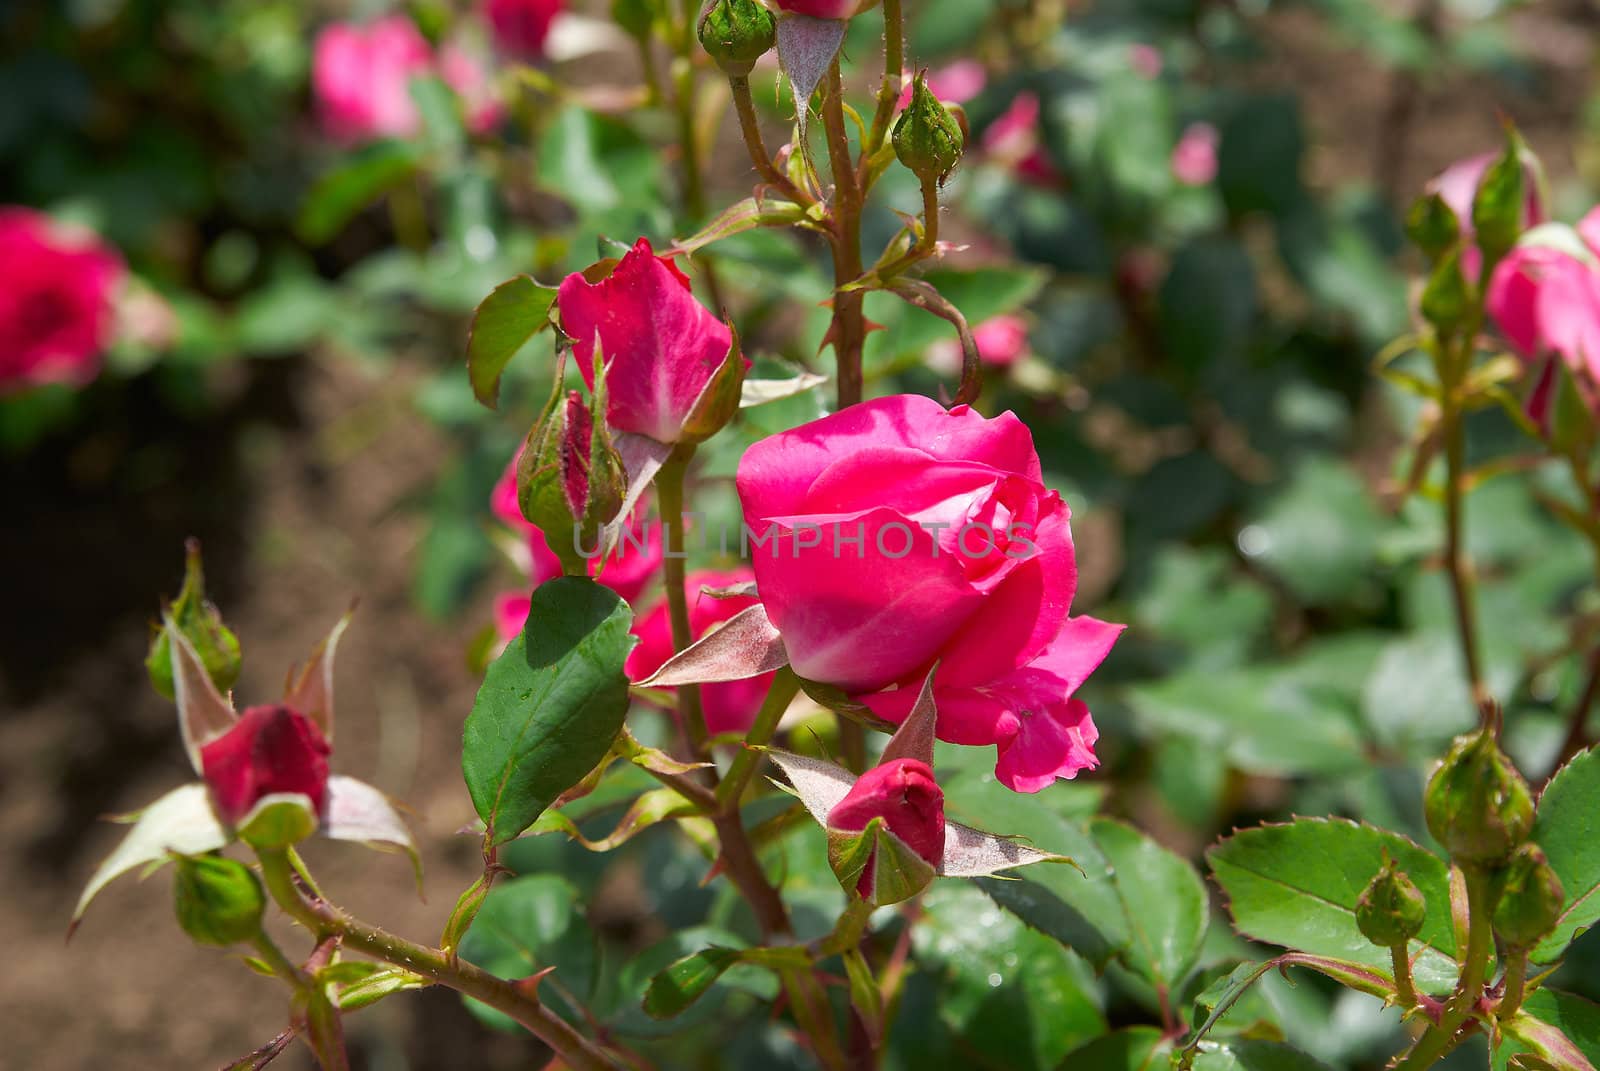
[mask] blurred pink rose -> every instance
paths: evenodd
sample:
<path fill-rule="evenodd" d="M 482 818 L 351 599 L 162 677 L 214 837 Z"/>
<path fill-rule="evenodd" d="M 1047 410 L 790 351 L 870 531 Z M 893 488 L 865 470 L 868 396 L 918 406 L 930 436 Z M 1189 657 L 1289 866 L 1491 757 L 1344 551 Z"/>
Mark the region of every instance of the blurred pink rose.
<path fill-rule="evenodd" d="M 1161 52 L 1154 46 L 1143 43 L 1136 43 L 1129 46 L 1128 53 L 1129 65 L 1135 73 L 1148 80 L 1153 80 L 1159 76 L 1163 68 L 1163 60 Z"/>
<path fill-rule="evenodd" d="M 1590 211 L 1576 228 L 1581 246 L 1586 247 L 1587 258 L 1543 244 L 1522 244 L 1512 249 L 1494 269 L 1486 295 L 1486 309 L 1512 347 L 1530 361 L 1559 356 L 1592 393 L 1600 384 L 1600 206 Z M 1544 421 L 1537 395 L 1530 409 L 1536 420 Z"/>
<path fill-rule="evenodd" d="M 318 725 L 305 715 L 284 705 L 266 705 L 247 708 L 227 731 L 200 747 L 201 771 L 219 816 L 230 826 L 237 826 L 265 796 L 282 793 L 302 794 L 309 799 L 312 810 L 321 816 L 326 808 L 330 746 Z"/>
<path fill-rule="evenodd" d="M 982 92 L 987 82 L 987 72 L 982 64 L 973 59 L 960 59 L 943 68 L 929 73 L 925 84 L 940 102 L 947 104 L 964 104 Z M 913 75 L 908 71 L 903 78 L 904 86 L 896 108 L 904 109 L 911 100 Z"/>
<path fill-rule="evenodd" d="M 827 829 L 859 834 L 875 818 L 880 818 L 890 833 L 936 869 L 943 863 L 945 847 L 945 818 L 943 794 L 930 767 L 919 759 L 903 758 L 884 763 L 866 771 L 854 784 L 848 793 L 828 814 Z M 869 860 L 857 883 L 856 893 L 866 899 L 872 892 L 876 857 Z"/>
<path fill-rule="evenodd" d="M 484 15 L 491 27 L 496 47 L 502 54 L 519 60 L 530 61 L 540 59 L 553 21 L 563 8 L 563 0 L 486 0 L 483 9 Z"/>
<path fill-rule="evenodd" d="M 312 83 L 325 131 L 334 139 L 352 144 L 381 138 L 414 136 L 421 128 L 421 118 L 410 92 L 412 79 L 436 74 L 460 96 L 468 129 L 481 133 L 496 124 L 502 111 L 485 64 L 459 45 L 446 44 L 437 56 L 410 18 L 396 13 L 365 24 L 332 23 L 319 34 L 314 45 Z"/>
<path fill-rule="evenodd" d="M 1016 315 L 1005 314 L 986 320 L 972 330 L 981 363 L 990 367 L 1003 368 L 1011 366 L 1027 352 L 1029 338 L 1026 322 Z M 962 363 L 962 350 L 959 342 L 953 338 L 942 337 L 929 349 L 928 362 L 930 367 L 943 374 L 953 374 L 960 371 Z"/>
<path fill-rule="evenodd" d="M 606 363 L 607 421 L 615 430 L 647 436 L 665 444 L 677 442 L 700 397 L 727 359 L 745 359 L 733 353 L 731 328 L 695 299 L 687 276 L 668 258 L 655 255 L 648 240 L 641 237 L 627 254 L 600 280 L 592 282 L 582 273 L 572 273 L 560 284 L 557 301 L 562 329 L 573 341 L 573 354 L 587 385 L 593 389 L 595 348 L 597 341 Z"/>
<path fill-rule="evenodd" d="M 1044 185 L 1058 184 L 1062 178 L 1043 146 L 1040 134 L 1041 105 L 1038 96 L 1030 91 L 1018 94 L 1006 111 L 988 125 L 981 139 L 982 149 L 990 159 L 1010 168 L 1021 178 Z"/>
<path fill-rule="evenodd" d="M 1171 154 L 1171 167 L 1174 177 L 1182 184 L 1192 186 L 1206 186 L 1215 179 L 1218 168 L 1217 150 L 1220 138 L 1216 127 L 1206 122 L 1194 122 L 1185 128 Z"/>
<path fill-rule="evenodd" d="M 711 735 L 748 732 L 775 675 L 770 673 L 749 679 L 700 685 L 705 722 Z M 688 574 L 685 581 L 692 635 L 696 640 L 758 600 L 745 596 L 720 598 L 704 594 L 702 589 L 723 589 L 750 582 L 755 577 L 748 568 L 725 571 L 699 571 Z M 636 620 L 633 631 L 641 640 L 628 657 L 625 669 L 631 681 L 644 680 L 674 654 L 668 605 L 664 599 Z"/>
<path fill-rule="evenodd" d="M 0 394 L 48 383 L 87 384 L 100 372 L 102 353 L 114 335 L 117 293 L 126 273 L 119 254 L 91 235 L 56 225 L 44 214 L 22 207 L 0 207 Z"/>
<path fill-rule="evenodd" d="M 1069 697 L 1108 653 L 1122 627 L 1068 614 L 1077 581 L 1067 505 L 1044 484 L 1029 430 L 1011 412 L 988 420 L 964 405 L 948 411 L 926 397 L 903 395 L 869 401 L 755 443 L 744 455 L 735 480 L 753 541 L 752 554 L 762 600 L 799 676 L 835 686 L 891 722 L 904 721 L 931 666 L 939 664 L 935 684 L 939 737 L 955 743 L 998 747 L 998 780 L 1019 791 L 1035 791 L 1093 765 L 1096 731 L 1085 705 Z"/>

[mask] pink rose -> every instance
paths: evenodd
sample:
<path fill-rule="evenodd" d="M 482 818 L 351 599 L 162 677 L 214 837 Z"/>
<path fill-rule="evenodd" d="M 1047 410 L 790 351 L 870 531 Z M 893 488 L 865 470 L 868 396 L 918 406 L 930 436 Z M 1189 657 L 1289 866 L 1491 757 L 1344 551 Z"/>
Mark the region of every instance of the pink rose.
<path fill-rule="evenodd" d="M 742 680 L 701 685 L 700 690 L 706 725 L 712 735 L 748 732 L 771 683 L 772 673 Z M 693 638 L 698 639 L 758 600 L 748 597 L 715 597 L 705 594 L 702 589 L 724 589 L 748 582 L 754 578 L 749 569 L 728 571 L 697 571 L 686 576 L 685 586 L 689 601 L 690 625 Z M 633 632 L 641 640 L 628 657 L 625 670 L 632 681 L 643 680 L 656 671 L 674 653 L 668 604 L 664 600 L 636 620 Z"/>
<path fill-rule="evenodd" d="M 503 54 L 519 60 L 532 61 L 541 58 L 544 53 L 544 45 L 554 19 L 562 10 L 564 0 L 487 0 L 482 11 L 492 28 L 495 44 Z"/>
<path fill-rule="evenodd" d="M 1204 186 L 1213 181 L 1217 174 L 1219 133 L 1214 125 L 1204 122 L 1197 122 L 1186 126 L 1172 152 L 1170 164 L 1173 175 L 1182 184 L 1192 186 Z"/>
<path fill-rule="evenodd" d="M 925 397 L 901 395 L 870 401 L 758 442 L 747 451 L 736 474 L 762 600 L 799 676 L 836 687 L 892 723 L 903 721 L 934 662 L 939 736 L 953 743 L 997 746 L 999 780 L 1020 791 L 1033 791 L 1094 765 L 1095 729 L 1085 706 L 1069 696 L 1109 652 L 1122 627 L 1068 614 L 1077 579 L 1068 508 L 1044 483 L 1029 430 L 1011 412 L 988 420 L 964 405 L 948 411 Z"/>
<path fill-rule="evenodd" d="M 357 142 L 385 137 L 404 137 L 417 133 L 421 121 L 409 90 L 411 79 L 430 73 L 433 55 L 427 41 L 406 15 L 390 15 L 363 26 L 347 23 L 331 24 L 319 34 L 314 45 L 312 83 L 326 131 L 338 141 Z"/>
<path fill-rule="evenodd" d="M 1154 46 L 1143 43 L 1136 43 L 1129 46 L 1128 53 L 1129 66 L 1140 76 L 1148 80 L 1153 80 L 1160 76 L 1163 66 L 1163 58 L 1161 52 Z"/>
<path fill-rule="evenodd" d="M 982 148 L 991 159 L 1014 170 L 1019 177 L 1034 183 L 1049 185 L 1058 183 L 1062 177 L 1043 146 L 1040 135 L 1041 106 L 1038 96 L 1030 92 L 1019 93 L 1005 112 L 988 125 L 981 139 Z"/>
<path fill-rule="evenodd" d="M 734 355 L 731 329 L 694 298 L 689 280 L 670 259 L 655 255 L 647 239 L 641 238 L 604 277 L 592 282 L 582 273 L 572 273 L 560 284 L 557 302 L 563 331 L 573 340 L 573 354 L 588 387 L 594 387 L 593 359 L 597 340 L 606 361 L 607 423 L 619 431 L 636 433 L 669 445 L 682 438 L 684 425 L 714 377 Z"/>
<path fill-rule="evenodd" d="M 456 94 L 461 101 L 467 130 L 480 134 L 490 131 L 498 124 L 504 112 L 503 105 L 496 92 L 491 73 L 486 63 L 461 45 L 452 43 L 441 46 L 438 59 L 439 76 Z"/>
<path fill-rule="evenodd" d="M 866 771 L 854 784 L 847 795 L 828 814 L 827 829 L 850 833 L 862 832 L 874 818 L 880 818 L 890 833 L 937 870 L 944 860 L 945 834 L 944 797 L 930 766 L 916 759 L 905 758 L 890 761 Z M 876 858 L 869 860 L 858 881 L 856 891 L 863 899 L 871 895 Z"/>
<path fill-rule="evenodd" d="M 1027 352 L 1029 342 L 1027 324 L 1017 315 L 1005 314 L 986 320 L 972 330 L 980 361 L 989 367 L 1004 368 L 1011 366 Z M 963 355 L 959 341 L 942 336 L 929 350 L 929 365 L 936 371 L 951 375 L 961 369 Z"/>
<path fill-rule="evenodd" d="M 847 19 L 874 6 L 878 0 L 771 0 L 781 12 L 823 19 Z"/>
<path fill-rule="evenodd" d="M 1512 249 L 1495 268 L 1485 297 L 1487 311 L 1515 350 L 1530 360 L 1556 354 L 1592 386 L 1600 385 L 1600 208 L 1592 209 L 1577 227 L 1577 235 L 1589 255 L 1586 259 L 1547 245 L 1523 244 Z"/>
<path fill-rule="evenodd" d="M 982 92 L 987 82 L 987 72 L 982 64 L 973 59 L 960 59 L 941 69 L 929 73 L 926 78 L 926 85 L 939 101 L 946 104 L 964 104 Z M 907 71 L 903 77 L 904 87 L 896 107 L 903 110 L 911 100 L 913 74 Z"/>
<path fill-rule="evenodd" d="M 210 790 L 218 815 L 229 825 L 238 825 L 263 797 L 281 792 L 305 795 L 318 815 L 324 813 L 327 795 L 330 747 L 321 730 L 311 719 L 283 704 L 248 708 L 226 732 L 204 744 L 200 750 L 202 776 Z"/>
<path fill-rule="evenodd" d="M 99 373 L 103 349 L 111 342 L 115 323 L 115 293 L 126 274 L 119 254 L 90 235 L 76 233 L 54 224 L 47 216 L 27 208 L 0 207 L 0 394 L 47 383 L 87 384 Z"/>

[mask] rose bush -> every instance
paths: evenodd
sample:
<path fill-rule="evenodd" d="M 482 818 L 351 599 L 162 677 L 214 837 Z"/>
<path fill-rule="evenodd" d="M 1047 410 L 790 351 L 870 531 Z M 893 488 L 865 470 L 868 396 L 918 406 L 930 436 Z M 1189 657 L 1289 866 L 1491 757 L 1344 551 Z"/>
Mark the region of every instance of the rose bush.
<path fill-rule="evenodd" d="M 1122 627 L 1069 613 L 1077 578 L 1067 505 L 1046 487 L 1030 432 L 1012 413 L 987 419 L 963 406 L 949 411 L 926 397 L 896 396 L 867 402 L 754 444 L 740 462 L 737 483 L 747 528 L 756 535 L 753 562 L 761 599 L 800 677 L 834 686 L 892 723 L 905 719 L 923 679 L 934 666 L 939 738 L 961 744 L 997 747 L 996 777 L 1015 790 L 1032 792 L 1094 765 L 1097 733 L 1086 706 L 1071 695 L 1108 654 Z"/>

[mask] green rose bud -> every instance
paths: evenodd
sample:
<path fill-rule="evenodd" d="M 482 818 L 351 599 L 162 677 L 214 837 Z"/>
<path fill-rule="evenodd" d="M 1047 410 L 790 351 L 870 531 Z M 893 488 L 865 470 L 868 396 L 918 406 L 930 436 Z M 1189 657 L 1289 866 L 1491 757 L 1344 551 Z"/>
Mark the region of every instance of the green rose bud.
<path fill-rule="evenodd" d="M 1438 193 L 1431 193 L 1418 198 L 1409 209 L 1405 221 L 1406 235 L 1430 260 L 1437 260 L 1460 237 L 1460 224 L 1452 208 Z"/>
<path fill-rule="evenodd" d="M 893 147 L 899 161 L 925 182 L 936 181 L 942 184 L 961 158 L 965 141 L 959 119 L 927 88 L 924 71 L 917 74 L 914 80 L 911 99 L 894 127 L 892 138 Z"/>
<path fill-rule="evenodd" d="M 1487 730 L 1458 738 L 1428 783 L 1423 801 L 1428 829 L 1457 862 L 1469 865 L 1492 865 L 1504 862 L 1526 839 L 1534 819 L 1534 806 L 1527 784 Z"/>
<path fill-rule="evenodd" d="M 177 919 L 185 933 L 201 945 L 226 946 L 250 940 L 259 934 L 265 903 L 259 880 L 249 868 L 234 860 L 214 855 L 176 856 L 174 894 Z"/>
<path fill-rule="evenodd" d="M 1437 261 L 1425 285 L 1420 301 L 1420 310 L 1424 318 L 1433 325 L 1440 335 L 1452 335 L 1465 319 L 1473 303 L 1473 291 L 1461 268 L 1461 247 L 1457 244 L 1448 249 Z"/>
<path fill-rule="evenodd" d="M 1501 877 L 1501 894 L 1492 918 L 1494 932 L 1508 950 L 1523 951 L 1535 946 L 1554 929 L 1564 905 L 1564 891 L 1561 883 L 1540 847 L 1530 842 L 1522 845 L 1512 857 Z"/>
<path fill-rule="evenodd" d="M 1391 859 L 1387 860 L 1358 899 L 1356 909 L 1356 920 L 1361 933 L 1372 943 L 1384 947 L 1404 945 L 1420 931 L 1426 912 L 1426 902 L 1420 891 L 1405 873 L 1396 868 Z"/>
<path fill-rule="evenodd" d="M 219 612 L 206 596 L 200 546 L 197 540 L 191 539 L 186 542 L 186 565 L 184 583 L 177 597 L 167 607 L 165 613 L 191 643 L 219 693 L 226 695 L 238 678 L 242 660 L 240 645 L 235 635 L 224 626 Z M 161 627 L 153 637 L 146 659 L 147 672 L 155 691 L 169 699 L 174 698 L 172 654 L 166 630 Z"/>
<path fill-rule="evenodd" d="M 775 21 L 771 13 L 757 0 L 716 0 L 706 11 L 699 24 L 698 34 L 701 44 L 726 75 L 737 77 L 747 76 L 759 58 L 775 46 Z"/>

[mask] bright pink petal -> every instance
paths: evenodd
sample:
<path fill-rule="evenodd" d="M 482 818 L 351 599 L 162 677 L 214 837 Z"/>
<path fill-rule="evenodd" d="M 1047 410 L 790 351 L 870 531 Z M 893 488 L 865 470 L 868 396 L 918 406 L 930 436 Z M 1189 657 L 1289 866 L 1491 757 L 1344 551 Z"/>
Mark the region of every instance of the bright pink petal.
<path fill-rule="evenodd" d="M 116 293 L 126 275 L 120 255 L 90 234 L 59 226 L 42 214 L 25 208 L 0 208 L 0 393 L 46 383 L 86 384 L 100 372 L 102 354 L 114 335 Z"/>
<path fill-rule="evenodd" d="M 1059 778 L 1073 778 L 1080 770 L 1096 768 L 1098 761 L 1093 749 L 1098 734 L 1086 705 L 1074 698 L 1045 710 L 1034 711 L 1021 718 L 1015 737 L 1008 746 L 1001 747 L 995 772 L 998 780 L 1013 791 L 1031 793 L 1043 790 Z"/>
<path fill-rule="evenodd" d="M 493 609 L 493 616 L 496 632 L 502 644 L 508 643 L 522 632 L 531 607 L 531 597 L 525 592 L 508 592 L 496 596 Z"/>
<path fill-rule="evenodd" d="M 326 801 L 329 747 L 319 728 L 304 715 L 283 705 L 248 708 L 228 732 L 203 746 L 201 750 L 202 772 L 220 817 L 231 826 L 240 822 L 262 797 L 277 793 L 300 793 L 310 798 L 313 809 L 320 814 Z"/>

